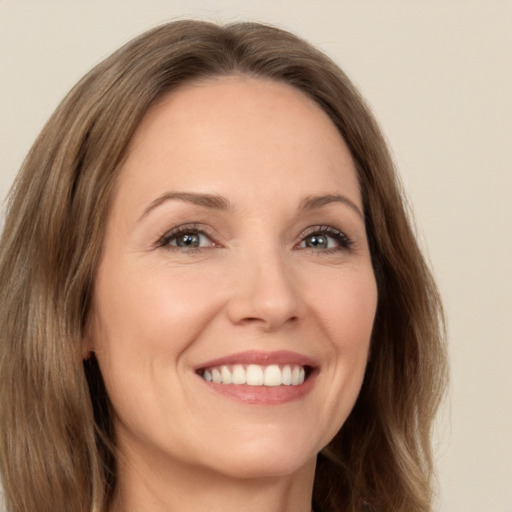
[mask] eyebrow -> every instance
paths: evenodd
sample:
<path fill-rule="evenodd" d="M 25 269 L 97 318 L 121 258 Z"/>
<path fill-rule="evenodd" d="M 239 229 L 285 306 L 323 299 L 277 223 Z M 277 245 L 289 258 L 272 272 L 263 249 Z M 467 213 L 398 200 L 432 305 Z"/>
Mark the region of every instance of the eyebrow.
<path fill-rule="evenodd" d="M 316 195 L 308 196 L 304 199 L 302 201 L 299 207 L 299 210 L 310 210 L 314 209 L 319 208 L 326 205 L 337 202 L 342 203 L 351 208 L 360 217 L 364 220 L 364 216 L 362 212 L 358 206 L 351 200 L 347 197 L 343 195 L 339 194 L 330 194 L 328 195 Z"/>
<path fill-rule="evenodd" d="M 227 199 L 222 196 L 218 195 L 198 193 L 178 192 L 166 192 L 151 202 L 141 215 L 139 221 L 143 218 L 150 212 L 165 202 L 171 200 L 179 200 L 192 203 L 207 208 L 223 211 L 227 211 L 231 210 L 231 205 Z M 346 196 L 339 194 L 330 194 L 326 195 L 314 195 L 308 196 L 302 200 L 299 206 L 299 211 L 317 209 L 329 204 L 338 202 L 344 204 L 350 208 L 364 220 L 364 215 L 357 205 Z"/>
<path fill-rule="evenodd" d="M 224 197 L 217 195 L 197 193 L 177 192 L 166 192 L 150 203 L 144 211 L 139 219 L 139 221 L 150 212 L 165 202 L 171 200 L 179 200 L 192 203 L 206 208 L 227 211 L 230 209 L 230 204 Z"/>

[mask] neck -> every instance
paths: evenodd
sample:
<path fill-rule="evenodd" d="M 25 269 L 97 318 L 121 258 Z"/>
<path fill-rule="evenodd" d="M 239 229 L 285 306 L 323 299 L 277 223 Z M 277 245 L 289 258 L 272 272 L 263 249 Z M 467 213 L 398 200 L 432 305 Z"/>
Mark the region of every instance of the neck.
<path fill-rule="evenodd" d="M 130 462 L 120 459 L 118 471 L 119 476 L 118 485 L 109 512 L 171 512 L 187 510 L 215 512 L 233 512 L 242 510 L 248 512 L 311 512 L 312 493 L 315 465 L 314 459 L 291 475 L 281 476 L 246 478 L 242 479 L 206 469 L 188 466 L 183 464 L 167 464 L 166 469 L 159 464 L 148 464 L 143 461 Z"/>

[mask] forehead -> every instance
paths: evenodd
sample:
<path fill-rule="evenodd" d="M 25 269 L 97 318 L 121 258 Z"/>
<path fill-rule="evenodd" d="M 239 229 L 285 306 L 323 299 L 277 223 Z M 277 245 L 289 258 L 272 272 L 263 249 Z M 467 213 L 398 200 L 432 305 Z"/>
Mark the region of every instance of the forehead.
<path fill-rule="evenodd" d="M 138 128 L 131 143 L 119 179 L 116 194 L 130 195 L 130 191 L 150 202 L 154 195 L 167 189 L 222 194 L 244 201 L 244 196 L 258 194 L 275 198 L 288 196 L 293 189 L 301 195 L 338 192 L 352 194 L 354 201 L 360 204 L 359 188 L 352 158 L 348 149 L 337 129 L 324 111 L 309 97 L 289 85 L 274 81 L 243 76 L 230 76 L 187 85 L 164 96 L 149 111 Z"/>

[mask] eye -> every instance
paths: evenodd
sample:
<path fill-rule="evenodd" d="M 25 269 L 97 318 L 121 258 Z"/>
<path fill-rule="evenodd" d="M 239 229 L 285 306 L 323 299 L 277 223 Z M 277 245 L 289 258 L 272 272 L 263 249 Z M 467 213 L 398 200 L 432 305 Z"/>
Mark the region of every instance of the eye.
<path fill-rule="evenodd" d="M 163 235 L 157 245 L 171 249 L 187 250 L 191 250 L 211 247 L 215 247 L 216 245 L 208 235 L 201 229 L 194 227 L 188 227 L 178 227 Z"/>
<path fill-rule="evenodd" d="M 205 236 L 199 233 L 195 233 L 191 232 L 192 233 L 187 233 L 181 234 L 168 241 L 168 245 L 179 247 L 193 247 L 195 248 L 205 244 L 204 243 Z"/>
<path fill-rule="evenodd" d="M 313 228 L 305 235 L 303 237 L 297 247 L 315 250 L 322 250 L 333 251 L 347 249 L 352 245 L 352 242 L 348 236 L 342 232 L 334 228 L 326 226 L 319 226 L 314 228 Z"/>

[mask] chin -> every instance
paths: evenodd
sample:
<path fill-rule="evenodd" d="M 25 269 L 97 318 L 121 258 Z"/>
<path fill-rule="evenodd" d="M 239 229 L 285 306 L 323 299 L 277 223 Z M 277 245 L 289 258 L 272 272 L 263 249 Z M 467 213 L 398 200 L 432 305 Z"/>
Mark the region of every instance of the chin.
<path fill-rule="evenodd" d="M 211 461 L 215 460 L 213 469 L 217 472 L 232 477 L 244 479 L 273 478 L 290 476 L 307 468 L 314 468 L 317 453 L 321 448 L 311 447 L 307 448 L 308 442 L 301 442 L 295 438 L 298 442 L 290 442 L 290 435 L 277 440 L 264 437 L 251 442 L 234 444 L 222 454 L 210 452 L 212 457 Z"/>
<path fill-rule="evenodd" d="M 314 467 L 316 460 L 316 454 L 312 457 L 301 459 L 291 456 L 287 458 L 267 457 L 263 454 L 259 454 L 254 456 L 246 457 L 228 464 L 223 468 L 217 468 L 219 472 L 229 477 L 233 478 L 251 480 L 262 479 L 281 478 L 294 475 L 304 470 L 305 468 Z"/>

